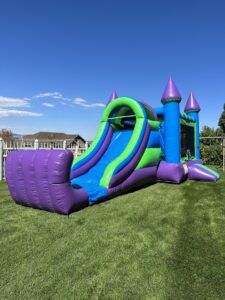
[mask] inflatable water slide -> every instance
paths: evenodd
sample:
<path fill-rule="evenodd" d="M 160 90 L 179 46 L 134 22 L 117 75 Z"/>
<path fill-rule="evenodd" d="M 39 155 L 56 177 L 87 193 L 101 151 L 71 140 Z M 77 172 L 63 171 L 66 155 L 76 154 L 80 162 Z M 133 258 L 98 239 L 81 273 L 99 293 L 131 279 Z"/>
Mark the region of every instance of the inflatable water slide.
<path fill-rule="evenodd" d="M 146 103 L 127 97 L 118 97 L 114 91 L 105 108 L 96 137 L 88 149 L 79 157 L 74 159 L 72 153 L 66 150 L 34 150 L 14 151 L 9 154 L 6 163 L 6 179 L 12 198 L 16 203 L 63 214 L 69 214 L 84 207 L 115 196 L 129 190 L 148 184 L 158 182 L 180 183 L 186 179 L 216 182 L 221 176 L 216 172 L 203 165 L 200 156 L 199 127 L 199 117 L 200 107 L 194 96 L 191 93 L 185 107 L 185 112 L 180 112 L 180 105 L 181 97 L 171 77 L 161 99 L 163 106 L 155 109 Z"/>

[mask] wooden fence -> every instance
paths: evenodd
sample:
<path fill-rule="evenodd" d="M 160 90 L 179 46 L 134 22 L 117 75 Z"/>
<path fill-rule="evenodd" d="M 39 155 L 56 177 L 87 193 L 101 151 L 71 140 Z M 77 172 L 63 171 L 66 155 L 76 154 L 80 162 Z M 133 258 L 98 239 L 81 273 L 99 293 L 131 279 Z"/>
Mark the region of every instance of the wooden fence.
<path fill-rule="evenodd" d="M 19 150 L 43 149 L 64 149 L 69 150 L 73 153 L 74 157 L 80 156 L 83 152 L 87 150 L 88 146 L 88 145 L 87 141 L 85 144 L 85 148 L 82 148 L 78 145 L 73 145 L 70 140 L 45 141 L 43 141 L 39 142 L 37 139 L 33 141 L 26 142 L 22 140 L 18 140 L 10 141 L 7 142 L 3 141 L 1 137 L 0 138 L 0 180 L 6 179 L 5 178 L 5 164 L 6 158 L 9 152 Z"/>

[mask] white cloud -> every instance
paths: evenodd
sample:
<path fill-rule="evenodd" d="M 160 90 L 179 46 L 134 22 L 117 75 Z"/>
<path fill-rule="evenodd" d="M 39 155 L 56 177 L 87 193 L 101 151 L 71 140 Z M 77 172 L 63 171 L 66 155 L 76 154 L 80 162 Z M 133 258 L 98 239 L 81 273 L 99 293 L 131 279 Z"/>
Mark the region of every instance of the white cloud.
<path fill-rule="evenodd" d="M 40 93 L 28 98 L 29 97 L 23 98 L 13 98 L 4 96 L 0 96 L 0 109 L 3 108 L 14 108 L 31 107 L 32 101 L 32 100 L 37 99 L 41 99 L 50 98 L 57 100 L 57 103 L 71 107 L 73 107 L 73 104 L 81 106 L 87 108 L 104 108 L 105 104 L 99 102 L 95 103 L 91 103 L 84 99 L 80 98 L 71 99 L 69 98 L 63 97 L 65 96 L 58 92 L 43 92 L 45 93 Z M 41 114 L 37 113 L 32 113 L 23 111 L 11 110 L 1 110 L 1 114 L 0 117 L 7 116 L 18 116 L 22 114 L 24 114 L 21 116 L 26 116 L 27 114 L 31 114 L 31 116 L 38 116 Z M 47 102 L 43 102 L 41 101 L 43 106 L 51 108 L 55 106 L 54 104 Z"/>
<path fill-rule="evenodd" d="M 0 96 L 0 108 L 3 107 L 5 108 L 10 107 L 30 107 L 30 105 L 27 100 L 27 99 L 14 98 L 2 96 Z"/>
<path fill-rule="evenodd" d="M 84 99 L 78 97 L 72 100 L 72 99 L 65 97 L 61 93 L 57 92 L 43 92 L 45 93 L 40 93 L 31 97 L 31 99 L 35 99 L 50 98 L 58 100 L 60 100 L 59 103 L 63 105 L 67 105 L 71 106 L 67 103 L 71 103 L 87 108 L 104 108 L 105 106 L 105 104 L 99 102 L 95 103 L 91 103 Z M 41 105 L 48 107 L 53 107 L 53 104 L 47 103 L 49 102 L 45 102 Z"/>
<path fill-rule="evenodd" d="M 17 110 L 5 109 L 0 108 L 0 118 L 9 117 L 39 117 L 44 115 L 42 113 L 38 113 L 26 111 Z"/>
<path fill-rule="evenodd" d="M 80 105 L 85 104 L 83 103 L 87 103 L 88 102 L 84 99 L 80 98 L 75 98 L 73 101 L 73 103 Z"/>
<path fill-rule="evenodd" d="M 73 101 L 74 104 L 79 105 L 83 107 L 90 108 L 104 108 L 105 106 L 105 104 L 101 103 L 90 103 L 84 99 L 80 98 L 75 98 Z"/>
<path fill-rule="evenodd" d="M 64 97 L 61 93 L 57 92 L 43 92 L 45 93 L 40 93 L 36 95 L 33 96 L 32 99 L 46 98 L 50 98 L 63 100 L 70 101 L 71 99 Z"/>
<path fill-rule="evenodd" d="M 40 93 L 36 95 L 35 94 L 32 98 L 40 98 L 53 97 L 51 98 L 57 97 L 61 97 L 62 95 L 61 93 L 55 92 L 46 92 L 44 93 Z"/>
<path fill-rule="evenodd" d="M 43 106 L 51 108 L 55 106 L 55 105 L 52 104 L 47 102 L 42 103 Z"/>

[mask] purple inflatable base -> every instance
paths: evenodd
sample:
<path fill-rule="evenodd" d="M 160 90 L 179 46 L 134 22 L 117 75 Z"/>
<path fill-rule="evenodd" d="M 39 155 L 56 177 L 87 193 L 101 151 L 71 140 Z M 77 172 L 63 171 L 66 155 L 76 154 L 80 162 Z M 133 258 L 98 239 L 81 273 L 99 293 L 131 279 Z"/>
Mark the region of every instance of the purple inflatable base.
<path fill-rule="evenodd" d="M 187 164 L 185 165 L 190 166 L 194 164 L 203 164 L 203 161 L 201 159 L 198 159 L 194 160 L 186 161 L 182 164 Z"/>
<path fill-rule="evenodd" d="M 69 172 L 73 158 L 71 151 L 61 150 L 27 150 L 25 151 L 14 151 L 9 154 L 6 161 L 6 180 L 12 197 L 15 202 L 22 205 L 67 215 L 89 205 L 87 192 L 83 189 L 74 189 L 70 184 L 70 176 Z M 200 159 L 196 161 L 190 161 L 183 164 L 169 163 L 161 161 L 159 165 L 147 167 L 139 170 L 135 170 L 115 186 L 109 187 L 107 196 L 95 202 L 95 204 L 141 186 L 152 183 L 159 182 L 180 183 L 186 179 L 195 180 L 200 180 L 213 182 L 217 181 L 219 177 L 202 166 L 195 163 L 201 163 Z M 188 170 L 188 174 L 184 173 Z"/>
<path fill-rule="evenodd" d="M 202 165 L 198 165 L 192 164 L 194 165 L 189 166 L 188 179 L 191 180 L 205 181 L 212 182 L 217 182 L 217 181 L 219 178 L 212 173 L 206 169 L 200 166 Z"/>
<path fill-rule="evenodd" d="M 164 161 L 161 161 L 158 167 L 157 174 L 157 181 L 160 182 L 176 183 L 180 183 L 186 179 L 187 179 L 187 175 L 185 175 L 185 171 L 183 166 L 182 164 L 172 163 L 168 163 Z"/>

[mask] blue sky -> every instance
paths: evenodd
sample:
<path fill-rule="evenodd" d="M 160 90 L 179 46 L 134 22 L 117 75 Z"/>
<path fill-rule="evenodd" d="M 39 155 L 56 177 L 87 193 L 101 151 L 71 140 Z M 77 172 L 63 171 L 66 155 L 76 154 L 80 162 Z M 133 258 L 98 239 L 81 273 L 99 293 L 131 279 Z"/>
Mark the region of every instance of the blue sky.
<path fill-rule="evenodd" d="M 154 106 L 160 106 L 160 99 L 169 76 L 172 76 L 183 98 L 181 105 L 182 109 L 191 89 L 201 105 L 201 126 L 207 125 L 216 127 L 223 106 L 225 93 L 225 0 L 206 1 L 191 1 L 112 0 L 5 0 L 0 0 L 0 128 L 8 128 L 17 133 L 31 133 L 39 131 L 57 131 L 69 133 L 79 133 L 88 139 L 92 139 L 96 132 L 104 107 L 113 89 L 116 89 L 118 96 L 128 96 L 143 100 Z"/>

